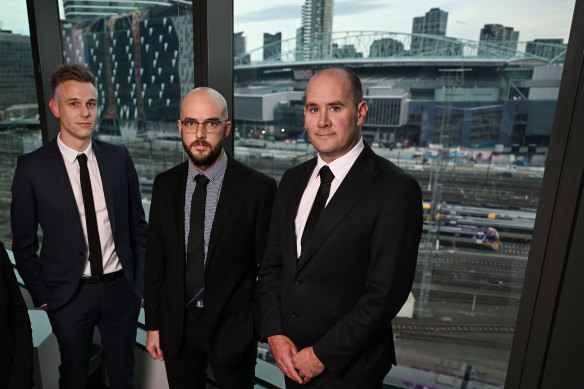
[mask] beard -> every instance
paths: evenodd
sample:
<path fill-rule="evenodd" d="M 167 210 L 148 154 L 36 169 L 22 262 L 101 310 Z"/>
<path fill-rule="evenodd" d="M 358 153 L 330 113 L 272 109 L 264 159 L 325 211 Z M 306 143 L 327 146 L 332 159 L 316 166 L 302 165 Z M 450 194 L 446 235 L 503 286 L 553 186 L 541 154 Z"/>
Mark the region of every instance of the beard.
<path fill-rule="evenodd" d="M 191 142 L 188 147 L 184 141 L 182 141 L 183 147 L 185 151 L 194 165 L 195 166 L 205 170 L 211 166 L 217 161 L 221 154 L 224 142 L 224 137 L 221 137 L 220 139 L 214 147 L 208 142 L 202 139 L 199 139 Z M 191 152 L 191 148 L 198 145 L 203 145 L 209 147 L 209 152 L 205 155 L 198 154 L 196 155 Z"/>

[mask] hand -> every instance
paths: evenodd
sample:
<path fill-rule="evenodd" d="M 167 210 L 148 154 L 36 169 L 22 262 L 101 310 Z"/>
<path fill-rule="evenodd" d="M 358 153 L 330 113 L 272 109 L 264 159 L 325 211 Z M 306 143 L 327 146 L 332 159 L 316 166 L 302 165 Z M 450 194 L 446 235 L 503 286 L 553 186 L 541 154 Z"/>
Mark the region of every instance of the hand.
<path fill-rule="evenodd" d="M 44 310 L 46 312 L 48 312 L 48 309 L 47 304 L 45 304 L 40 307 L 40 308 Z"/>
<path fill-rule="evenodd" d="M 303 349 L 292 357 L 292 361 L 294 365 L 294 367 L 298 372 L 299 376 L 302 377 L 302 383 L 305 384 L 309 382 L 312 379 L 320 374 L 324 371 L 325 367 L 315 354 L 312 347 L 308 347 Z"/>
<path fill-rule="evenodd" d="M 292 357 L 298 352 L 296 347 L 292 341 L 287 337 L 283 335 L 276 335 L 268 337 L 268 341 L 274 358 L 277 365 L 285 375 L 297 383 L 302 384 L 302 380 L 295 368 L 292 362 Z"/>
<path fill-rule="evenodd" d="M 162 350 L 160 349 L 159 334 L 159 330 L 149 331 L 147 333 L 146 348 L 149 353 L 153 359 L 157 359 L 164 362 L 164 358 Z"/>

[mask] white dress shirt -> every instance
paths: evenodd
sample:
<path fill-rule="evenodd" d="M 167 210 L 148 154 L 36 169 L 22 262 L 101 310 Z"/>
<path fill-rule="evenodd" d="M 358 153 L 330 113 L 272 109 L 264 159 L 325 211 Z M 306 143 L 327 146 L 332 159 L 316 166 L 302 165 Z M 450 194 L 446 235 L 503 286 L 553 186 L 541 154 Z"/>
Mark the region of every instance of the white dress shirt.
<path fill-rule="evenodd" d="M 356 160 L 364 148 L 364 143 L 362 139 L 348 152 L 327 165 L 318 154 L 316 166 L 311 175 L 300 202 L 297 214 L 295 220 L 295 229 L 297 241 L 297 258 L 301 252 L 301 240 L 302 234 L 316 196 L 320 183 L 319 172 L 323 166 L 328 165 L 334 176 L 331 186 L 329 195 L 325 207 L 333 196 L 346 176 Z"/>
<path fill-rule="evenodd" d="M 91 143 L 83 152 L 87 157 L 87 165 L 91 183 L 101 247 L 103 263 L 103 275 L 123 269 L 115 250 L 114 240 L 106 204 L 104 192 L 98 165 Z M 79 152 L 66 146 L 61 140 L 59 134 L 57 141 L 59 148 L 64 160 L 67 172 L 73 191 L 80 217 L 86 246 L 89 247 L 84 205 L 80 180 L 80 168 L 77 158 Z M 82 277 L 87 277 L 91 276 L 91 268 L 88 258 L 89 250 L 86 250 L 85 263 Z"/>

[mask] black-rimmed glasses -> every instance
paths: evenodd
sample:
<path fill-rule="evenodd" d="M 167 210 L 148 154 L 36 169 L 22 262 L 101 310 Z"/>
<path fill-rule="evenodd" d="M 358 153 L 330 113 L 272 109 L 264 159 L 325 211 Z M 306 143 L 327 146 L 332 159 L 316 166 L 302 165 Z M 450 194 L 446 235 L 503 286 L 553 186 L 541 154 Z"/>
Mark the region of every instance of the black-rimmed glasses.
<path fill-rule="evenodd" d="M 191 119 L 186 119 L 184 120 L 180 120 L 183 130 L 189 133 L 195 133 L 198 129 L 199 125 L 203 125 L 204 130 L 208 133 L 214 133 L 220 130 L 221 126 L 219 125 L 223 122 L 227 122 L 227 120 L 212 119 L 208 119 L 202 122 L 198 122 L 197 120 Z"/>

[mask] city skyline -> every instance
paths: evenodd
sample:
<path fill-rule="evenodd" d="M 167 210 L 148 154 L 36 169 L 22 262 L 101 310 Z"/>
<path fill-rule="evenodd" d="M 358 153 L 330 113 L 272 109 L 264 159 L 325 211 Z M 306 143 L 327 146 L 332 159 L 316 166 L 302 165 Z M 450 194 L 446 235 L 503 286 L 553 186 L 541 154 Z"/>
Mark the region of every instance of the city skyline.
<path fill-rule="evenodd" d="M 531 41 L 535 39 L 558 38 L 567 42 L 575 2 L 571 0 L 561 0 L 551 4 L 543 0 L 531 1 L 523 0 L 510 2 L 502 0 L 493 0 L 487 3 L 476 1 L 463 3 L 451 0 L 439 2 L 431 1 L 423 1 L 414 3 L 380 0 L 361 0 L 357 8 L 352 0 L 334 0 L 333 31 L 385 31 L 403 33 L 411 33 L 413 18 L 427 13 L 432 8 L 438 8 L 449 13 L 446 36 L 478 41 L 481 29 L 486 24 L 501 24 L 514 27 L 515 31 L 520 31 L 519 41 Z M 293 39 L 297 28 L 301 26 L 301 11 L 304 0 L 279 0 L 277 7 L 267 0 L 259 0 L 253 3 L 234 0 L 234 32 L 242 32 L 246 39 L 247 51 L 261 46 L 264 32 L 273 33 L 282 32 L 282 40 Z"/>
<path fill-rule="evenodd" d="M 519 32 L 519 41 L 531 41 L 535 39 L 562 39 L 567 43 L 575 0 L 558 0 L 552 4 L 542 0 L 533 1 L 521 0 L 510 2 L 502 0 L 493 0 L 487 3 L 480 1 L 462 3 L 457 1 L 447 0 L 441 2 L 425 1 L 410 3 L 381 0 L 362 0 L 357 8 L 351 0 L 335 0 L 334 6 L 333 31 L 352 31 L 359 30 L 410 33 L 413 18 L 424 14 L 432 8 L 439 8 L 449 13 L 446 36 L 479 41 L 480 29 L 486 24 L 500 24 L 512 27 Z M 243 32 L 248 50 L 261 47 L 263 43 L 263 34 L 281 32 L 283 40 L 295 38 L 297 29 L 302 25 L 301 12 L 304 0 L 279 0 L 277 7 L 272 1 L 260 0 L 252 3 L 241 0 L 234 0 L 234 32 Z M 28 35 L 28 24 L 25 1 L 15 2 L 4 0 L 2 20 L 4 25 L 3 29 L 19 34 Z"/>

